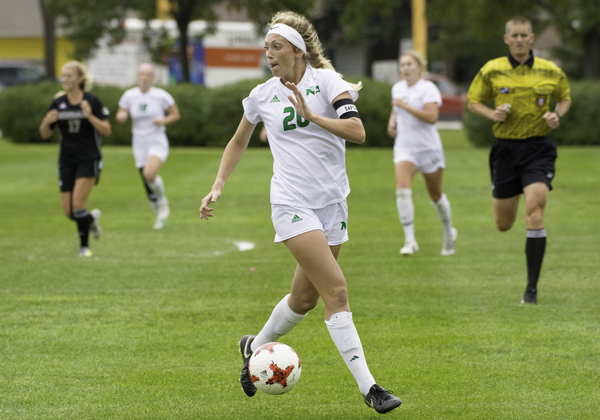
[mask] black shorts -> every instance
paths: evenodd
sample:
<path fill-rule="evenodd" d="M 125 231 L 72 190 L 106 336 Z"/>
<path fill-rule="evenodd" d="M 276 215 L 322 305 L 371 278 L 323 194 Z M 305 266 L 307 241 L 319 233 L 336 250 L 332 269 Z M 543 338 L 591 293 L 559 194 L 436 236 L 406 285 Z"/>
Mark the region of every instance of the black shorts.
<path fill-rule="evenodd" d="M 496 139 L 492 147 L 489 159 L 493 194 L 493 198 L 509 198 L 521 194 L 525 186 L 537 182 L 542 182 L 548 185 L 549 189 L 552 189 L 551 183 L 555 174 L 555 162 L 557 155 L 555 144 L 548 137 L 533 137 L 525 140 L 512 140 Z"/>
<path fill-rule="evenodd" d="M 64 159 L 60 159 L 58 168 L 59 186 L 61 192 L 69 192 L 73 191 L 76 178 L 96 178 L 96 184 L 98 183 L 102 166 L 102 160 L 87 161 L 83 161 Z"/>

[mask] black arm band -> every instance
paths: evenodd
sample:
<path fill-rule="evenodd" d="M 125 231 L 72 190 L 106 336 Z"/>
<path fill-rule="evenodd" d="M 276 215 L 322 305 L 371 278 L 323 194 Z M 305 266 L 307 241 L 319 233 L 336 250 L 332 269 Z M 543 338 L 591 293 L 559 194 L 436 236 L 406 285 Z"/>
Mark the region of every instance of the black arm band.
<path fill-rule="evenodd" d="M 353 100 L 348 98 L 343 98 L 333 103 L 333 106 L 340 120 L 341 119 L 346 119 L 355 117 L 360 118 L 359 114 Z"/>

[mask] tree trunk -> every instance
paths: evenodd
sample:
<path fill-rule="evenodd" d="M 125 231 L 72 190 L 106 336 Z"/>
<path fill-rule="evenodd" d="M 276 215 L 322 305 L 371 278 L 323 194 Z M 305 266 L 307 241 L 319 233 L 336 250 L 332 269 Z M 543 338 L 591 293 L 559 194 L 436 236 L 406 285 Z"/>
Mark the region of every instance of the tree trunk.
<path fill-rule="evenodd" d="M 188 40 L 187 31 L 189 24 L 189 17 L 179 15 L 181 16 L 176 16 L 176 20 L 180 35 L 179 42 L 179 57 L 181 65 L 182 75 L 182 81 L 187 83 L 190 82 L 190 76 L 188 56 L 187 52 L 188 46 Z"/>
<path fill-rule="evenodd" d="M 187 31 L 194 12 L 197 0 L 176 0 L 176 11 L 174 15 L 179 30 L 180 40 L 180 49 L 179 54 L 181 65 L 183 82 L 190 82 L 190 69 L 187 52 L 188 48 L 188 38 Z"/>
<path fill-rule="evenodd" d="M 593 27 L 586 32 L 583 36 L 584 59 L 583 66 L 583 74 L 586 79 L 600 79 L 600 29 L 597 27 Z"/>
<path fill-rule="evenodd" d="M 48 0 L 39 0 L 40 7 L 42 15 L 44 28 L 45 50 L 45 57 L 44 61 L 45 65 L 45 79 L 54 81 L 56 79 L 55 66 L 55 25 L 54 16 L 49 12 L 45 6 Z"/>

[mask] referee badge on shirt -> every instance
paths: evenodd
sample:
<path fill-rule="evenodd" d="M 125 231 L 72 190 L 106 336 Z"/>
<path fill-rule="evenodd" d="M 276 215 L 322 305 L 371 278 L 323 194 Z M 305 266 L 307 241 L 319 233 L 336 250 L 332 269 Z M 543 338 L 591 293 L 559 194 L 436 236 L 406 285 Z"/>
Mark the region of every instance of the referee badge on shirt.
<path fill-rule="evenodd" d="M 546 98 L 544 97 L 538 97 L 537 100 L 537 104 L 539 107 L 543 107 L 544 106 L 546 102 Z"/>

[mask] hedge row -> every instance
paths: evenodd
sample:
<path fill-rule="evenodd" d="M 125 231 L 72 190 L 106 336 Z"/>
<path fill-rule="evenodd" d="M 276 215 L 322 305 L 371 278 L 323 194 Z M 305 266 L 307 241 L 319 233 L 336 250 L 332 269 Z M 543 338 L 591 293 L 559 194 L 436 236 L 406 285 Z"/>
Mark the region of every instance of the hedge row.
<path fill-rule="evenodd" d="M 557 145 L 600 145 L 600 137 L 598 126 L 600 119 L 600 106 L 598 106 L 598 98 L 600 98 L 600 81 L 570 81 L 572 105 L 568 113 L 561 119 L 560 126 L 549 135 Z M 483 147 L 491 146 L 494 140 L 492 132 L 493 121 L 489 120 L 466 111 L 463 120 L 467 136 L 470 142 L 476 146 Z M 554 103 L 550 103 L 550 109 L 554 109 Z"/>
<path fill-rule="evenodd" d="M 182 119 L 166 128 L 171 145 L 224 147 L 235 132 L 243 114 L 242 101 L 258 83 L 262 83 L 265 79 L 248 80 L 216 88 L 206 88 L 201 86 L 188 84 L 170 86 L 165 88 L 174 98 L 181 112 Z M 54 95 L 62 88 L 58 83 L 45 82 L 40 84 L 10 87 L 0 92 L 0 128 L 4 136 L 20 143 L 42 142 L 38 130 L 40 124 Z M 393 146 L 393 140 L 386 135 L 386 128 L 390 110 L 391 85 L 362 77 L 364 86 L 357 104 L 367 133 L 367 144 L 371 146 Z M 131 143 L 131 129 L 130 120 L 125 124 L 118 124 L 114 118 L 118 109 L 118 102 L 125 89 L 116 87 L 94 86 L 91 90 L 111 112 L 112 135 L 104 139 L 104 144 L 119 145 L 127 145 Z M 259 137 L 260 125 L 254 132 L 250 145 L 257 146 L 261 145 Z M 52 140 L 56 142 L 58 138 L 56 132 Z"/>
<path fill-rule="evenodd" d="M 236 130 L 243 112 L 242 101 L 256 85 L 266 79 L 241 81 L 237 83 L 215 88 L 209 88 L 188 84 L 170 86 L 166 88 L 173 96 L 181 111 L 181 120 L 167 127 L 170 144 L 175 145 L 224 147 Z M 10 87 L 0 92 L 0 128 L 5 136 L 18 143 L 41 142 L 38 127 L 55 93 L 61 89 L 60 85 L 48 81 L 40 84 Z M 600 145 L 597 124 L 600 119 L 600 108 L 597 104 L 600 93 L 600 81 L 571 81 L 571 90 L 573 104 L 570 111 L 561 121 L 561 127 L 550 135 L 558 145 Z M 390 111 L 390 99 L 391 85 L 366 78 L 361 78 L 364 86 L 357 104 L 367 135 L 366 145 L 373 147 L 392 147 L 394 140 L 387 136 L 386 129 Z M 114 120 L 118 107 L 118 101 L 125 90 L 117 87 L 94 86 L 92 91 L 111 112 L 112 135 L 105 139 L 105 144 L 128 145 L 131 141 L 130 122 L 119 124 Z M 487 147 L 493 143 L 492 122 L 466 111 L 463 120 L 468 140 L 476 146 Z M 253 135 L 250 145 L 257 146 L 261 144 L 258 138 L 259 128 Z M 57 134 L 52 139 L 57 142 Z M 359 81 L 351 78 L 352 83 Z"/>

